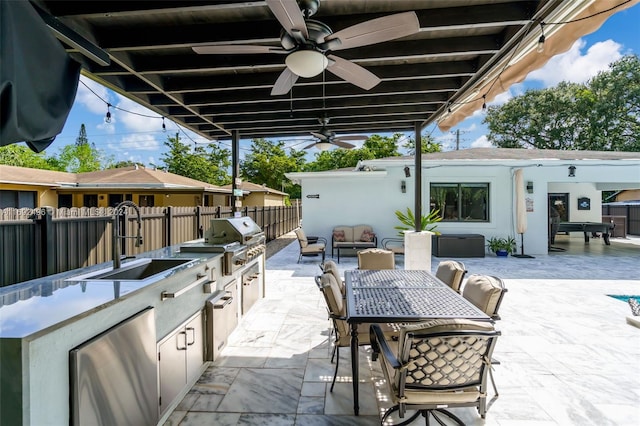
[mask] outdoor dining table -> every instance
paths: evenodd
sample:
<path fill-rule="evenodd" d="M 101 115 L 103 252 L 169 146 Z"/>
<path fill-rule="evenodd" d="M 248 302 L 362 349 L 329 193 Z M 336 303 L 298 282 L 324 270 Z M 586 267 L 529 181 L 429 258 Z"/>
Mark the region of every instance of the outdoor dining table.
<path fill-rule="evenodd" d="M 458 318 L 491 322 L 491 318 L 429 272 L 421 270 L 351 270 L 345 272 L 346 298 L 347 307 L 346 316 L 351 328 L 351 356 L 354 409 L 355 416 L 359 414 L 359 374 L 358 325 L 364 323 L 400 323 L 421 321 L 431 319 Z"/>

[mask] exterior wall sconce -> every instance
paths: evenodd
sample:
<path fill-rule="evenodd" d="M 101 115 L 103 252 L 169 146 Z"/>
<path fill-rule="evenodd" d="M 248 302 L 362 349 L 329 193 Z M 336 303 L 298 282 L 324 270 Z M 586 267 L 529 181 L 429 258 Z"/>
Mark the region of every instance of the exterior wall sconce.
<path fill-rule="evenodd" d="M 568 167 L 568 177 L 575 177 L 575 173 L 576 167 L 572 165 Z"/>
<path fill-rule="evenodd" d="M 406 193 L 406 183 L 403 179 L 403 181 L 401 181 L 401 191 L 402 193 Z"/>
<path fill-rule="evenodd" d="M 528 181 L 526 187 L 527 193 L 533 193 L 533 183 L 532 181 Z"/>
<path fill-rule="evenodd" d="M 404 169 L 405 176 L 408 178 L 411 177 L 410 168 L 407 166 L 405 166 Z"/>

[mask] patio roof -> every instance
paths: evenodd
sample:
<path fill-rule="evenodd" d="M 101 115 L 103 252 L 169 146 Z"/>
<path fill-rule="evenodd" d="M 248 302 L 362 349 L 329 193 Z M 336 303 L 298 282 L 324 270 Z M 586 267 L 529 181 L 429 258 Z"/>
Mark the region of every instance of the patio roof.
<path fill-rule="evenodd" d="M 42 15 L 73 57 L 81 63 L 83 74 L 209 139 L 230 139 L 234 133 L 244 138 L 300 136 L 319 129 L 319 116 L 330 117 L 328 128 L 338 134 L 412 130 L 440 120 L 443 129 L 451 127 L 555 55 L 568 49 L 576 39 L 598 28 L 610 15 L 635 4 L 640 0 L 583 1 L 539 0 L 468 0 L 322 1 L 312 18 L 326 24 L 335 32 L 369 20 L 415 10 L 421 30 L 417 33 L 395 40 L 337 51 L 340 57 L 363 67 L 380 78 L 381 82 L 369 90 L 364 90 L 329 73 L 310 78 L 300 78 L 288 94 L 272 96 L 271 89 L 286 65 L 283 54 L 197 54 L 192 47 L 227 44 L 246 44 L 279 47 L 281 27 L 265 1 L 161 1 L 100 1 L 84 2 L 32 0 L 42 11 Z M 546 36 L 544 54 L 535 51 L 541 33 L 541 22 Z"/>

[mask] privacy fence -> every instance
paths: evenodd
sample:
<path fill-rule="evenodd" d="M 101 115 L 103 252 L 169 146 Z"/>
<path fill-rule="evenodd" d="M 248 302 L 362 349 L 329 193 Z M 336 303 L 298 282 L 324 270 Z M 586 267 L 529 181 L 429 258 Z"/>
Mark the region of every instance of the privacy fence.
<path fill-rule="evenodd" d="M 36 209 L 0 209 L 0 267 L 2 280 L 0 287 L 40 277 L 105 262 L 112 260 L 112 245 L 114 210 L 110 208 L 59 208 L 44 207 Z M 122 254 L 132 255 L 200 238 L 210 226 L 210 219 L 233 217 L 232 207 L 141 207 L 141 212 L 143 244 L 136 248 L 133 238 L 124 239 Z M 268 242 L 298 227 L 300 222 L 300 210 L 297 205 L 289 207 L 246 207 L 241 210 L 241 215 L 251 217 L 265 233 Z M 126 214 L 119 216 L 121 221 L 120 235 L 135 236 L 137 231 L 137 217 L 133 209 L 128 209 Z"/>

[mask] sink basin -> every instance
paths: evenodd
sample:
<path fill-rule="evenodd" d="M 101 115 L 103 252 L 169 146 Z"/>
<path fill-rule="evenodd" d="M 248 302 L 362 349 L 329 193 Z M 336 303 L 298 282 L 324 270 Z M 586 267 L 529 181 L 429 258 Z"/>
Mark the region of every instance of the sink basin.
<path fill-rule="evenodd" d="M 119 280 L 124 281 L 140 281 L 161 273 L 169 271 L 172 269 L 192 261 L 194 259 L 142 259 L 126 263 L 121 268 L 114 270 L 112 269 L 96 271 L 91 273 L 78 276 L 69 279 L 69 281 L 106 280 L 111 281 Z"/>

